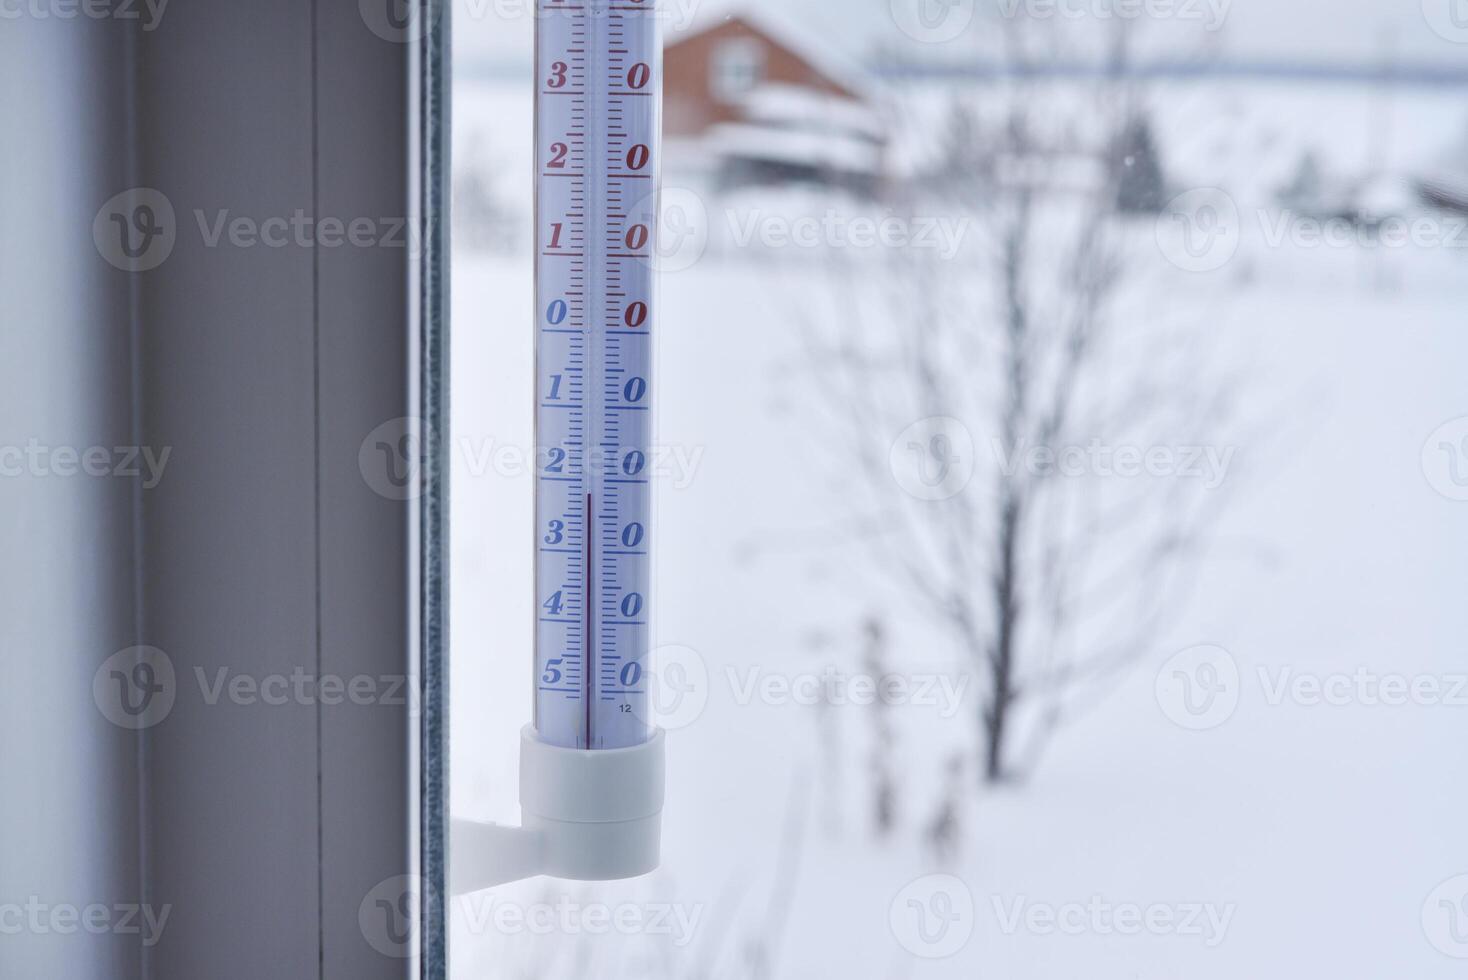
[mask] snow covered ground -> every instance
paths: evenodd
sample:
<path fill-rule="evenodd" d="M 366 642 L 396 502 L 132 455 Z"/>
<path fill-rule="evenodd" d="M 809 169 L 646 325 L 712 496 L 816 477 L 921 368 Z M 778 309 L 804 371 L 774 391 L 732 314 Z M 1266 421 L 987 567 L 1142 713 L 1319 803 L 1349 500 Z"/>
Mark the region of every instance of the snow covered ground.
<path fill-rule="evenodd" d="M 803 375 L 796 312 L 841 283 L 787 249 L 720 247 L 664 277 L 659 365 L 660 443 L 685 453 L 669 460 L 659 502 L 658 642 L 691 649 L 674 660 L 699 690 L 674 716 L 664 869 L 646 880 L 593 887 L 538 881 L 481 894 L 453 910 L 453 976 L 499 978 L 990 977 L 1020 980 L 1155 978 L 1444 978 L 1462 976 L 1468 939 L 1468 703 L 1463 560 L 1468 551 L 1468 511 L 1443 446 L 1468 436 L 1468 423 L 1434 437 L 1443 424 L 1468 416 L 1468 249 L 1426 242 L 1393 249 L 1283 241 L 1255 216 L 1307 147 L 1325 151 L 1346 170 L 1430 164 L 1468 127 L 1462 92 L 1401 89 L 1388 101 L 1366 90 L 1206 85 L 1159 103 L 1159 129 L 1168 168 L 1184 188 L 1221 188 L 1237 212 L 1238 237 L 1188 272 L 1154 256 L 1172 308 L 1201 307 L 1200 326 L 1250 369 L 1254 434 L 1235 446 L 1232 498 L 1194 591 L 1157 647 L 1096 709 L 1063 731 L 1035 775 L 1021 785 L 963 793 L 962 848 L 946 863 L 921 844 L 950 749 L 971 744 L 975 698 L 895 709 L 899 827 L 887 843 L 872 839 L 867 775 L 871 709 L 853 704 L 816 708 L 746 693 L 749 681 L 859 668 L 859 625 L 875 609 L 889 620 L 902 672 L 962 678 L 968 669 L 868 567 L 875 558 L 838 537 L 845 489 L 812 470 L 813 428 L 792 388 Z M 530 215 L 515 255 L 457 254 L 454 267 L 453 810 L 461 816 L 515 821 L 517 732 L 530 716 L 532 476 L 513 461 L 532 444 Z M 504 166 L 509 200 L 528 207 L 530 90 L 499 86 L 456 92 L 456 143 Z M 1187 680 L 1220 679 L 1214 702 L 1183 700 Z M 1403 698 L 1388 696 L 1384 676 L 1418 687 Z M 1383 113 L 1393 121 L 1387 146 L 1372 142 Z"/>

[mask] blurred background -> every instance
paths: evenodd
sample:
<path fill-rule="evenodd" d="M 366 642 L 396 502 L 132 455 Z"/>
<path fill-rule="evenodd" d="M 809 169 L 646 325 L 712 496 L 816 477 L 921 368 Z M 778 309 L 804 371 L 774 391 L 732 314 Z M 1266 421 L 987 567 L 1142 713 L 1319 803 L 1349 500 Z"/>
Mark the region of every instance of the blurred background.
<path fill-rule="evenodd" d="M 662 0 L 666 48 L 658 460 L 657 699 L 671 737 L 664 869 L 647 879 L 597 886 L 537 881 L 473 895 L 450 920 L 453 976 L 520 978 L 1034 977 L 1461 976 L 1468 953 L 1468 670 L 1462 621 L 1468 520 L 1468 7 L 1459 0 L 991 0 Z M 533 3 L 528 0 L 454 0 L 453 810 L 458 817 L 515 821 L 517 733 L 531 713 Z"/>

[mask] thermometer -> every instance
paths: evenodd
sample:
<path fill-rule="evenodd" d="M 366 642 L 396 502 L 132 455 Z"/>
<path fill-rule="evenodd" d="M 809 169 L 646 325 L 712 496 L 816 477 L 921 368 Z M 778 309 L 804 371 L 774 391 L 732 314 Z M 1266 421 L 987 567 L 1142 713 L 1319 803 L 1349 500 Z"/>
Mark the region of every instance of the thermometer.
<path fill-rule="evenodd" d="M 535 720 L 521 734 L 520 779 L 521 827 L 454 821 L 454 890 L 463 893 L 540 874 L 589 881 L 628 878 L 652 872 L 660 864 L 666 740 L 648 716 L 651 518 L 652 336 L 656 305 L 653 259 L 658 217 L 658 153 L 660 145 L 661 53 L 655 0 L 537 0 L 536 81 L 536 541 Z"/>
<path fill-rule="evenodd" d="M 661 85 L 661 45 L 655 0 L 538 0 L 536 122 L 536 652 L 535 735 L 547 745 L 582 750 L 628 749 L 651 739 L 647 694 L 651 603 L 651 459 L 654 325 L 657 317 L 653 261 L 657 229 Z"/>

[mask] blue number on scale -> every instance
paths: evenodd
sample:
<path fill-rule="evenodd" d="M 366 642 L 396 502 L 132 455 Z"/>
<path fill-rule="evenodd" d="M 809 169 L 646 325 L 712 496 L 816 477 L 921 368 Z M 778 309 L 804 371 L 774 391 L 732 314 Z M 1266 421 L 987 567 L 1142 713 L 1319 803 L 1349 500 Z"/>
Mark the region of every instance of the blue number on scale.
<path fill-rule="evenodd" d="M 639 593 L 633 592 L 626 595 L 621 602 L 620 607 L 622 614 L 629 618 L 635 617 L 642 611 L 643 605 L 643 596 Z"/>
<path fill-rule="evenodd" d="M 563 300 L 557 299 L 551 303 L 547 310 L 547 320 L 553 326 L 558 326 L 566 320 L 568 313 L 568 304 Z"/>
<path fill-rule="evenodd" d="M 546 669 L 542 676 L 542 683 L 550 685 L 559 683 L 563 676 L 563 672 L 559 669 L 559 665 L 563 663 L 563 658 L 552 658 L 546 662 Z"/>
<path fill-rule="evenodd" d="M 625 547 L 634 548 L 641 544 L 645 535 L 645 528 L 639 523 L 634 522 L 627 525 L 623 530 L 621 536 L 622 543 Z"/>
<path fill-rule="evenodd" d="M 559 374 L 551 375 L 552 382 L 550 392 L 548 396 L 548 400 L 559 400 L 559 390 L 561 386 L 563 376 Z"/>
<path fill-rule="evenodd" d="M 645 397 L 647 389 L 647 384 L 644 378 L 637 377 L 633 377 L 624 386 L 623 393 L 625 400 L 630 403 L 636 403 L 640 401 Z"/>
<path fill-rule="evenodd" d="M 646 465 L 646 457 L 641 451 L 633 450 L 624 457 L 622 468 L 625 475 L 634 476 L 640 473 Z"/>
<path fill-rule="evenodd" d="M 624 687 L 632 687 L 636 685 L 640 682 L 642 674 L 642 665 L 635 660 L 624 665 L 620 673 L 620 681 Z"/>
<path fill-rule="evenodd" d="M 555 616 L 560 614 L 564 607 L 562 591 L 558 591 L 542 604 L 543 606 L 550 615 Z"/>
<path fill-rule="evenodd" d="M 563 464 L 566 458 L 566 450 L 559 448 L 553 448 L 549 450 L 549 460 L 546 467 L 546 472 L 551 473 L 559 473 L 563 472 Z"/>
<path fill-rule="evenodd" d="M 544 538 L 544 543 L 548 545 L 556 545 L 561 543 L 564 539 L 565 522 L 560 520 L 552 520 L 548 522 L 548 532 Z"/>

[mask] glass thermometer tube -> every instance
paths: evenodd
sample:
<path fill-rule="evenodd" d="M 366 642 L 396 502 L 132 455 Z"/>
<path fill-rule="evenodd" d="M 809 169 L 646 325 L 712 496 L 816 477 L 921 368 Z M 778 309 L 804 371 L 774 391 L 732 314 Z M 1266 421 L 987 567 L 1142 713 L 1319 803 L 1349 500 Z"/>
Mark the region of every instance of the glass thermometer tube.
<path fill-rule="evenodd" d="M 652 336 L 656 315 L 654 260 L 657 230 L 662 78 L 656 0 L 537 0 L 536 189 L 536 446 L 536 734 L 551 746 L 612 750 L 644 744 L 651 735 L 647 694 L 650 641 L 652 408 L 655 400 Z"/>

